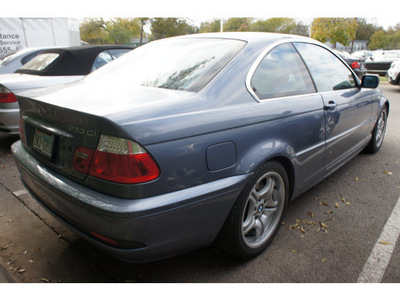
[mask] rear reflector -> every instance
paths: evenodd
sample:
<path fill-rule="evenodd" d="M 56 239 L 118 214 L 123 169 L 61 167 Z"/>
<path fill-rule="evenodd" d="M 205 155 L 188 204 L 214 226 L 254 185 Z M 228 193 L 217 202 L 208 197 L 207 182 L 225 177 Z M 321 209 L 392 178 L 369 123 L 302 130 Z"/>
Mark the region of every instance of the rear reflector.
<path fill-rule="evenodd" d="M 100 240 L 109 244 L 111 244 L 117 246 L 118 244 L 118 243 L 110 238 L 104 236 L 97 233 L 93 231 L 91 231 L 90 234 L 96 238 Z"/>
<path fill-rule="evenodd" d="M 5 87 L 0 85 L 0 103 L 12 103 L 17 102 L 17 98 L 16 97 L 10 90 Z"/>
<path fill-rule="evenodd" d="M 150 181 L 156 179 L 160 174 L 158 166 L 146 150 L 138 144 L 132 141 L 125 139 L 102 135 L 98 146 L 96 150 L 91 149 L 84 147 L 78 147 L 75 152 L 73 164 L 74 169 L 80 172 L 109 181 L 120 183 L 141 183 Z"/>

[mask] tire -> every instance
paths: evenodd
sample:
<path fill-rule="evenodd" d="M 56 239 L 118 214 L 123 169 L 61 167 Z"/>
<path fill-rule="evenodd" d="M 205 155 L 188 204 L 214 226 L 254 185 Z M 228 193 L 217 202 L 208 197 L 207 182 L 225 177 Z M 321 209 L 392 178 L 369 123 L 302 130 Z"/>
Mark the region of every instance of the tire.
<path fill-rule="evenodd" d="M 370 141 L 368 145 L 366 146 L 365 151 L 367 153 L 375 153 L 379 151 L 383 143 L 384 138 L 387 125 L 387 121 L 388 111 L 386 106 L 384 106 L 380 113 L 377 121 L 372 132 L 372 136 Z"/>
<path fill-rule="evenodd" d="M 272 241 L 279 229 L 285 212 L 287 207 L 289 195 L 289 186 L 287 173 L 282 165 L 275 161 L 269 161 L 260 166 L 249 179 L 235 203 L 221 231 L 216 245 L 222 250 L 242 259 L 249 259 L 254 257 L 263 252 Z"/>

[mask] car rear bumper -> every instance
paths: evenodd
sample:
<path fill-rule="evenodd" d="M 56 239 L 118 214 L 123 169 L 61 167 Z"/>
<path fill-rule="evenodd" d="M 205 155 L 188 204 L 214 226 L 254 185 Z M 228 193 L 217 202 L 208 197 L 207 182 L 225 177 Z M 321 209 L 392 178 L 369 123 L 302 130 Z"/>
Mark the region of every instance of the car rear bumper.
<path fill-rule="evenodd" d="M 120 259 L 132 262 L 144 262 L 157 260 L 210 245 L 216 238 L 235 200 L 245 184 L 248 175 L 234 176 L 172 193 L 144 199 L 121 199 L 99 193 L 76 183 L 52 171 L 30 155 L 19 141 L 12 145 L 12 150 L 22 181 L 35 199 L 51 212 L 74 229 L 82 236 L 110 254 Z M 119 245 L 109 244 L 99 240 L 92 232 L 116 241 Z"/>
<path fill-rule="evenodd" d="M 10 134 L 19 134 L 19 108 L 16 108 L 12 109 L 0 109 L 0 132 Z"/>

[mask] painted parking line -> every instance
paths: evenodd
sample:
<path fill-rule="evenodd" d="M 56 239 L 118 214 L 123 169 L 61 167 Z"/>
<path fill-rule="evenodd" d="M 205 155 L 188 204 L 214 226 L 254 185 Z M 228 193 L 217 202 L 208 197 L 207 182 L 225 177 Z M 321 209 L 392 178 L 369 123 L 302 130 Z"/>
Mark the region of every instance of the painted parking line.
<path fill-rule="evenodd" d="M 379 283 L 382 279 L 387 268 L 396 245 L 398 239 L 400 234 L 400 198 L 399 198 L 393 210 L 382 231 L 380 236 L 377 241 L 369 257 L 366 262 L 362 271 L 358 278 L 357 282 L 362 283 Z"/>

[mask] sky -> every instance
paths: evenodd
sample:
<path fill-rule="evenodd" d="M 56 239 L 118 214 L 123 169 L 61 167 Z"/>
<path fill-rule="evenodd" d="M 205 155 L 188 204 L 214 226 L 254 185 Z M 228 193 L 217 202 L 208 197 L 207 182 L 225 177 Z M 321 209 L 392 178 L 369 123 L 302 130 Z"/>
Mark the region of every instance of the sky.
<path fill-rule="evenodd" d="M 333 1 L 301 0 L 244 0 L 240 1 L 228 0 L 200 0 L 196 1 L 184 0 L 144 0 L 140 1 L 126 0 L 70 0 L 57 2 L 53 0 L 20 0 L 6 2 L 0 11 L 0 17 L 70 17 L 74 18 L 97 17 L 183 17 L 191 19 L 198 23 L 216 18 L 245 17 L 251 17 L 263 19 L 274 17 L 290 17 L 310 24 L 313 18 L 320 17 L 352 17 L 367 18 L 368 21 L 384 27 L 385 30 L 390 26 L 394 26 L 400 22 L 400 17 L 398 13 L 399 5 L 398 0 L 387 0 L 381 1 L 382 5 L 377 1 L 372 2 L 368 0 L 337 0 Z"/>

